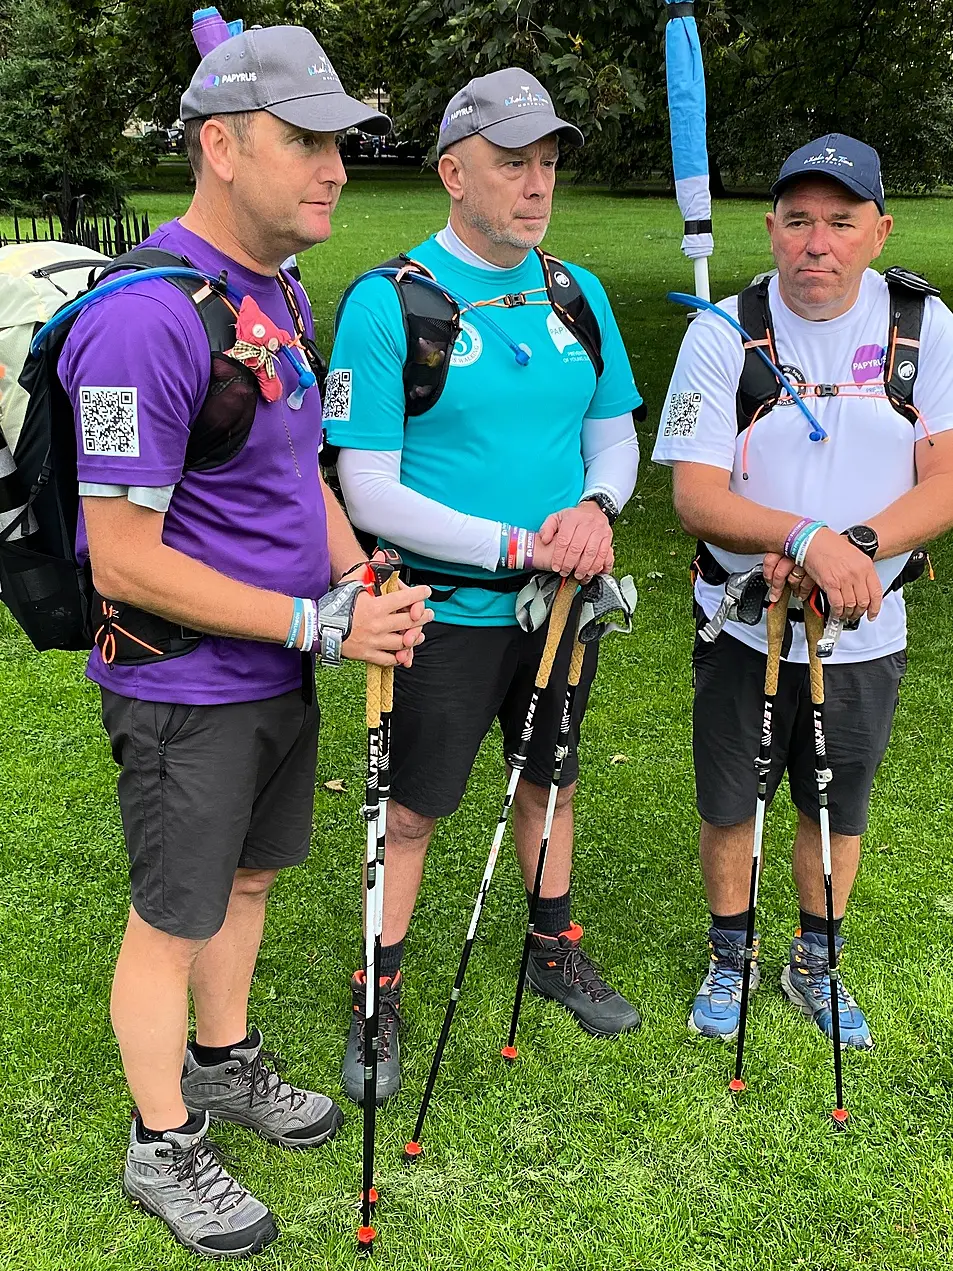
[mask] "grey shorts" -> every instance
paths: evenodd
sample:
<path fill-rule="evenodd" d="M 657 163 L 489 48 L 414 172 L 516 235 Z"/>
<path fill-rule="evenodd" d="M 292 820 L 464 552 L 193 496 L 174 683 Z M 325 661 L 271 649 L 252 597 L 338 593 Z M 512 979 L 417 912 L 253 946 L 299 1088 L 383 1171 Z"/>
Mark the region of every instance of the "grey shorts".
<path fill-rule="evenodd" d="M 724 633 L 711 645 L 696 637 L 693 659 L 694 680 L 693 745 L 697 806 L 702 819 L 715 827 L 742 824 L 756 813 L 757 781 L 754 762 L 759 750 L 764 698 L 765 655 Z M 860 835 L 866 830 L 872 785 L 888 744 L 906 661 L 905 651 L 864 662 L 831 665 L 825 668 L 824 732 L 832 781 L 828 789 L 831 831 L 845 835 Z M 774 797 L 786 769 L 793 803 L 802 813 L 816 821 L 819 815 L 814 760 L 813 724 L 808 665 L 782 661 L 773 717 L 772 761 L 768 784 L 768 801 Z"/>
<path fill-rule="evenodd" d="M 300 690 L 262 701 L 206 706 L 158 703 L 125 697 L 102 688 L 102 718 L 120 771 L 118 793 L 130 868 L 132 906 L 146 923 L 172 935 L 192 939 L 209 939 L 223 924 L 236 868 L 274 870 L 301 863 L 308 855 L 312 823 L 319 715 L 317 704 L 305 705 Z"/>

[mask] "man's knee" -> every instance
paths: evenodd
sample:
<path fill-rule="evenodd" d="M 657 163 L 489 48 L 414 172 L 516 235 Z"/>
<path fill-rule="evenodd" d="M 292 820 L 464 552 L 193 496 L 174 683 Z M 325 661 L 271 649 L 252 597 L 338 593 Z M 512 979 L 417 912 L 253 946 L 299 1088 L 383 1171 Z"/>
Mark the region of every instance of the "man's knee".
<path fill-rule="evenodd" d="M 208 942 L 207 938 L 194 939 L 168 933 L 153 925 L 141 916 L 135 909 L 131 907 L 120 958 L 131 958 L 136 961 L 143 959 L 154 965 L 188 970 Z"/>
<path fill-rule="evenodd" d="M 532 808 L 545 810 L 549 798 L 550 788 L 537 785 L 524 779 L 517 788 L 516 797 L 516 803 L 526 808 Z M 568 785 L 560 788 L 557 794 L 556 809 L 559 811 L 571 806 L 578 783 L 574 781 Z"/>
<path fill-rule="evenodd" d="M 414 852 L 425 851 L 438 818 L 421 815 L 392 799 L 388 802 L 387 821 L 387 849 L 399 851 L 404 850 Z"/>
<path fill-rule="evenodd" d="M 277 870 L 237 868 L 232 886 L 232 896 L 253 901 L 264 902 L 278 874 Z"/>

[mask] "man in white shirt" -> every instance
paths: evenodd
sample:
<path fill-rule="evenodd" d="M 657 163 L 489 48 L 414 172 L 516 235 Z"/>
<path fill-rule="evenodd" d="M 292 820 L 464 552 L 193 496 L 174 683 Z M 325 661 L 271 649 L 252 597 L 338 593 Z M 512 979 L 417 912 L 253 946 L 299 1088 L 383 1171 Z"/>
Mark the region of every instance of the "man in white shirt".
<path fill-rule="evenodd" d="M 689 327 L 673 373 L 653 457 L 673 468 L 674 503 L 683 527 L 701 540 L 695 598 L 699 626 L 716 614 L 727 575 L 762 563 L 773 602 L 787 581 L 802 602 L 817 584 L 827 594 L 834 615 L 860 624 L 843 632 L 825 675 L 836 937 L 857 870 L 873 780 L 887 745 L 906 659 L 904 593 L 895 584 L 915 548 L 953 525 L 953 316 L 924 281 L 911 274 L 889 281 L 872 269 L 894 224 L 885 211 L 879 157 L 869 146 L 836 133 L 803 146 L 786 161 L 773 188 L 774 210 L 765 217 L 778 274 L 719 306 L 731 318 L 763 315 L 759 329 L 749 331 L 787 376 L 821 428 L 813 430 L 796 402 L 774 382 L 752 393 L 754 351 L 719 313 L 703 313 Z M 709 971 L 693 1004 L 688 1027 L 701 1035 L 730 1040 L 737 1036 L 757 778 L 752 759 L 758 754 L 767 645 L 764 618 L 755 626 L 729 621 L 713 644 L 695 639 L 693 742 L 702 867 L 711 914 Z M 792 624 L 793 639 L 781 667 L 768 794 L 772 798 L 786 769 L 799 818 L 792 863 L 802 912 L 781 985 L 789 999 L 830 1038 L 832 1025 L 807 655 L 803 625 Z M 868 1050 L 874 1044 L 863 1012 L 842 983 L 839 1003 L 841 1044 Z M 751 987 L 761 978 L 754 963 Z"/>

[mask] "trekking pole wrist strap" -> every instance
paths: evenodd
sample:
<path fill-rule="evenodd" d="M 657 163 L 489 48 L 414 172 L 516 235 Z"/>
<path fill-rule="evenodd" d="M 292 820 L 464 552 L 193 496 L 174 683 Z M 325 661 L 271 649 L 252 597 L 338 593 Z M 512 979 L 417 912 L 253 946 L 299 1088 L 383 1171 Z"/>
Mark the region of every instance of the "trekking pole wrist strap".
<path fill-rule="evenodd" d="M 343 644 L 351 634 L 354 611 L 358 595 L 366 589 L 362 582 L 349 582 L 333 588 L 317 603 L 317 638 L 322 666 L 339 666 L 342 661 Z"/>

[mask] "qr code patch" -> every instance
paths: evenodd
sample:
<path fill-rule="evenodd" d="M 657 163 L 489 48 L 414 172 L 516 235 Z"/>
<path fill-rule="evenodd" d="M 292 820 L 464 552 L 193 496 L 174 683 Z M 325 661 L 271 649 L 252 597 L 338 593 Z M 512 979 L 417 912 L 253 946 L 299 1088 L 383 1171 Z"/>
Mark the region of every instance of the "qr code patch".
<path fill-rule="evenodd" d="M 346 422 L 350 420 L 352 381 L 352 369 L 335 369 L 328 374 L 323 405 L 323 415 L 325 419 Z"/>
<path fill-rule="evenodd" d="M 702 393 L 688 391 L 674 392 L 670 397 L 663 437 L 678 437 L 689 438 L 694 436 L 699 422 L 702 400 Z"/>
<path fill-rule="evenodd" d="M 137 393 L 136 387 L 80 387 L 80 420 L 84 453 L 88 455 L 134 457 L 139 457 L 139 439 Z"/>

